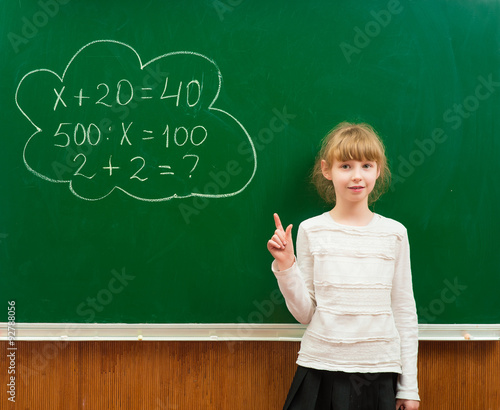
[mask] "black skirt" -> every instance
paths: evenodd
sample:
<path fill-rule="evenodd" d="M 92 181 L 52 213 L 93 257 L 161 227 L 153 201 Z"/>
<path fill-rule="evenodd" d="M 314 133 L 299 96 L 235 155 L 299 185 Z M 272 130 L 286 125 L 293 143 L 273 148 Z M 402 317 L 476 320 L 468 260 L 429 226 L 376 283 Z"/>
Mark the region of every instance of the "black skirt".
<path fill-rule="evenodd" d="M 319 370 L 298 366 L 290 389 L 283 410 L 395 410 L 396 396 L 397 373 L 350 373 Z"/>

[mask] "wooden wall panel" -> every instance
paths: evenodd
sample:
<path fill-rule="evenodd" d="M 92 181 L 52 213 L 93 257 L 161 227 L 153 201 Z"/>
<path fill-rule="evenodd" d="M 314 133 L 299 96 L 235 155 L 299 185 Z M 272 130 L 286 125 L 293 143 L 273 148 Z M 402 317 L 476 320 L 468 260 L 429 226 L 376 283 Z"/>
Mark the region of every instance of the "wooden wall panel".
<path fill-rule="evenodd" d="M 500 341 L 483 341 L 479 342 L 467 341 L 458 341 L 456 342 L 420 342 L 419 353 L 419 376 L 420 392 L 422 401 L 421 410 L 500 410 Z"/>
<path fill-rule="evenodd" d="M 51 342 L 21 342 L 17 341 L 16 382 L 16 408 L 23 409 L 71 410 L 76 409 L 145 409 L 149 410 L 192 409 L 267 409 L 281 408 L 295 370 L 295 362 L 299 343 L 259 342 L 74 342 L 67 343 Z M 3 393 L 0 403 L 0 409 L 7 408 L 7 396 Z M 0 361 L 0 369 L 6 369 L 6 355 L 2 354 Z M 6 370 L 2 370 L 0 377 L 3 387 L 8 375 Z M 1 342 L 0 350 L 6 353 L 7 343 Z"/>
<path fill-rule="evenodd" d="M 9 404 L 6 393 L 0 395 L 0 409 L 45 410 L 115 409 L 180 410 L 201 409 L 260 410 L 281 409 L 295 370 L 295 360 L 300 344 L 288 342 L 149 342 L 17 342 L 16 364 L 16 405 Z M 420 342 L 419 377 L 422 401 L 421 410 L 500 410 L 500 342 Z M 7 342 L 0 342 L 0 381 L 3 387 L 7 385 Z"/>

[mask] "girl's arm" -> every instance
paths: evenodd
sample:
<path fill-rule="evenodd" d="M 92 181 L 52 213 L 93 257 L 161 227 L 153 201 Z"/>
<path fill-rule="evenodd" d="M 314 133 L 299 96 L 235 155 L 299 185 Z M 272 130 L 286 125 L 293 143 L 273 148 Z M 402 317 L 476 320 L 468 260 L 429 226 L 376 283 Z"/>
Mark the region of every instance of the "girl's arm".
<path fill-rule="evenodd" d="M 412 284 L 409 247 L 406 229 L 402 235 L 402 239 L 398 241 L 398 247 L 396 256 L 395 271 L 392 290 L 392 308 L 396 325 L 401 341 L 401 351 L 402 373 L 398 378 L 397 395 L 397 399 L 419 400 L 417 377 L 418 331 L 418 322 Z"/>
<path fill-rule="evenodd" d="M 310 253 L 307 235 L 300 225 L 297 240 L 297 261 L 293 252 L 293 243 L 291 233 L 291 225 L 284 231 L 278 216 L 275 214 L 276 229 L 275 234 L 268 243 L 268 249 L 275 258 L 275 260 L 272 265 L 272 269 L 278 281 L 278 284 L 286 302 L 288 308 L 297 321 L 303 324 L 309 323 L 315 310 L 316 305 L 314 296 L 313 277 L 313 259 Z"/>

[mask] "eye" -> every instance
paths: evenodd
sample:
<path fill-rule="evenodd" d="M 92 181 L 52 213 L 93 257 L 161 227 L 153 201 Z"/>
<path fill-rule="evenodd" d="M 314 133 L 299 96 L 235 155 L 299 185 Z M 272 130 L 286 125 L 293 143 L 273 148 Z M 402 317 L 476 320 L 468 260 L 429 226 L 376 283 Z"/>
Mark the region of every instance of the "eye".
<path fill-rule="evenodd" d="M 371 163 L 366 163 L 362 166 L 365 168 L 372 168 L 374 165 Z"/>
<path fill-rule="evenodd" d="M 340 168 L 342 169 L 346 169 L 350 168 L 350 165 L 348 164 L 341 164 Z"/>

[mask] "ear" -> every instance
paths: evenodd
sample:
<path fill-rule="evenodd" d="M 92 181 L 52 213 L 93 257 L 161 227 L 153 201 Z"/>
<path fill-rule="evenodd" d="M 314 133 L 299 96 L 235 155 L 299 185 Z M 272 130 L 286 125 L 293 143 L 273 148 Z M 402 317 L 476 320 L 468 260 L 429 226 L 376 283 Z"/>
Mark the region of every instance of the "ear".
<path fill-rule="evenodd" d="M 378 162 L 377 165 L 377 174 L 376 179 L 378 179 L 380 175 L 381 171 Z"/>
<path fill-rule="evenodd" d="M 321 160 L 321 165 L 322 173 L 325 178 L 329 180 L 332 180 L 331 171 L 331 167 L 327 162 L 326 160 Z"/>

